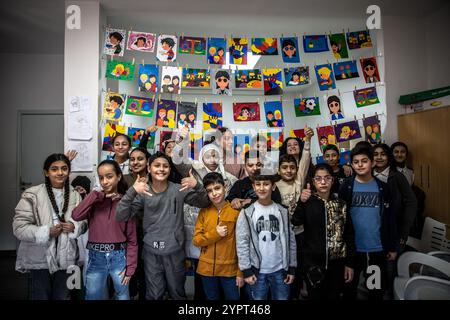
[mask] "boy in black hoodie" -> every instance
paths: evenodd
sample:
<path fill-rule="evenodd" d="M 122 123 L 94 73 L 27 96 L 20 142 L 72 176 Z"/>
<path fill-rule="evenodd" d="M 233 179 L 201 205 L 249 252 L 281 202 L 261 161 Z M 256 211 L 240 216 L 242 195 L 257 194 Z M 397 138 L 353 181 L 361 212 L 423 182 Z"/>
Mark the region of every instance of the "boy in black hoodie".
<path fill-rule="evenodd" d="M 387 184 L 373 177 L 372 172 L 374 157 L 370 146 L 359 144 L 351 152 L 351 161 L 355 176 L 347 179 L 341 186 L 338 197 L 346 201 L 351 217 L 355 232 L 355 243 L 356 249 L 354 278 L 345 291 L 344 298 L 355 300 L 356 296 L 360 273 L 364 270 L 366 279 L 365 284 L 369 293 L 369 299 L 382 300 L 386 284 L 386 259 L 395 261 L 398 241 L 395 213 L 396 209 L 390 199 L 390 192 Z"/>

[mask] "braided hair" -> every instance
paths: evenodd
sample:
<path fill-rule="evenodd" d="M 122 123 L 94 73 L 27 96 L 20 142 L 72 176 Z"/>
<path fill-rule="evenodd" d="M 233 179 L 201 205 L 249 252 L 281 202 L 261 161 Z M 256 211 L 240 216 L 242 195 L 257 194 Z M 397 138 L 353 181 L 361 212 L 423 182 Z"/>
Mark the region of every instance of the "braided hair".
<path fill-rule="evenodd" d="M 60 220 L 64 222 L 64 213 L 66 213 L 68 208 L 70 192 L 70 188 L 69 179 L 67 178 L 64 184 L 64 203 L 62 211 L 63 214 L 61 215 L 58 207 L 56 201 L 55 197 L 49 177 L 45 176 L 45 184 L 48 196 L 52 205 L 52 207 L 55 212 L 59 216 Z M 48 171 L 52 163 L 59 161 L 63 161 L 68 167 L 70 172 L 71 165 L 69 159 L 63 154 L 52 154 L 48 156 L 44 163 L 43 170 Z"/>

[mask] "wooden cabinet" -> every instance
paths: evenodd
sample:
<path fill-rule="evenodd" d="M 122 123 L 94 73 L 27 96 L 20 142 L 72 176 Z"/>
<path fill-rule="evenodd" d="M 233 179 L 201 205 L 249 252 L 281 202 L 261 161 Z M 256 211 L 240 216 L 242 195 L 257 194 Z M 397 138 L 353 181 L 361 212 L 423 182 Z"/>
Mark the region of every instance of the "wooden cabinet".
<path fill-rule="evenodd" d="M 405 142 L 408 146 L 410 153 L 410 161 L 409 165 L 414 169 L 415 175 L 415 184 L 421 188 L 426 194 L 426 207 L 425 211 L 426 215 L 450 225 L 450 106 L 435 109 L 402 115 L 398 116 L 398 126 L 399 140 Z"/>

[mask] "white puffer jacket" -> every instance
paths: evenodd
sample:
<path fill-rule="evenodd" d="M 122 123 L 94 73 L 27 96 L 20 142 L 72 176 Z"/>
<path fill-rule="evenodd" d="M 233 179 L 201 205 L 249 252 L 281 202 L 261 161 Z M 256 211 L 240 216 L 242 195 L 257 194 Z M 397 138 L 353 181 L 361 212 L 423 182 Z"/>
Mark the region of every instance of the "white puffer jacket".
<path fill-rule="evenodd" d="M 77 237 L 86 231 L 87 227 L 87 221 L 77 222 L 71 219 L 72 211 L 81 201 L 80 195 L 70 186 L 70 192 L 68 209 L 64 216 L 65 221 L 74 223 L 75 229 L 73 233 L 61 233 L 58 238 L 58 246 L 57 250 L 55 238 L 50 238 L 49 233 L 50 229 L 53 225 L 52 214 L 53 216 L 53 209 L 47 193 L 45 184 L 41 184 L 30 188 L 24 191 L 20 200 L 15 209 L 15 214 L 12 225 L 14 235 L 21 241 L 17 253 L 16 270 L 20 272 L 26 272 L 32 269 L 48 269 L 51 274 L 59 270 L 65 270 L 71 265 L 75 265 L 77 261 L 78 257 Z"/>

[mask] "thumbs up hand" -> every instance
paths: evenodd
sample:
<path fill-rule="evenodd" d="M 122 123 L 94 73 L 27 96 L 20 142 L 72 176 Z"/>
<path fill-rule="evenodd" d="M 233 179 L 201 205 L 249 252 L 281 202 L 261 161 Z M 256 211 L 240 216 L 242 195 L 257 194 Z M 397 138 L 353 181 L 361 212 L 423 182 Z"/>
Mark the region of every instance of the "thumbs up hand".
<path fill-rule="evenodd" d="M 190 169 L 189 174 L 189 176 L 182 179 L 181 182 L 181 184 L 182 188 L 178 190 L 181 191 L 183 191 L 189 188 L 195 188 L 196 184 L 197 186 L 197 181 L 193 175 L 192 170 L 193 169 Z"/>
<path fill-rule="evenodd" d="M 312 193 L 310 183 L 307 183 L 306 189 L 303 189 L 300 198 L 301 202 L 307 202 L 310 197 L 311 197 Z"/>
<path fill-rule="evenodd" d="M 309 141 L 314 134 L 314 132 L 311 127 L 310 129 L 306 124 L 304 130 L 305 136 L 305 140 L 308 140 Z"/>

